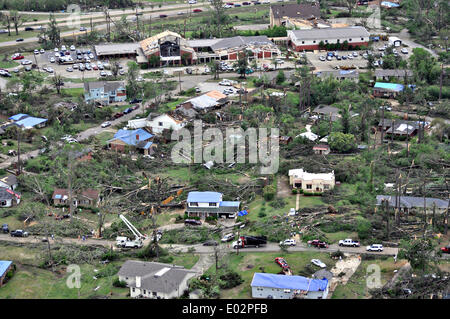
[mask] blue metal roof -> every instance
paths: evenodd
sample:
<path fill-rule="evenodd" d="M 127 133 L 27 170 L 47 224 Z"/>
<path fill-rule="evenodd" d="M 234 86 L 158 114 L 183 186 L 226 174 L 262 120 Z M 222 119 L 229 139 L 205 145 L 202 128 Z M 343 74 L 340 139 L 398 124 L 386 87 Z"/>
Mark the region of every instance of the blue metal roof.
<path fill-rule="evenodd" d="M 117 139 L 121 140 L 127 144 L 130 145 L 136 146 L 139 142 L 148 140 L 149 139 L 153 137 L 153 135 L 143 129 L 129 130 L 120 129 L 114 136 L 115 137 L 107 142 L 110 142 Z M 148 142 L 144 147 L 150 147 L 151 143 L 149 146 Z M 139 135 L 139 139 L 135 138 Z"/>
<path fill-rule="evenodd" d="M 23 114 L 22 113 L 14 115 L 9 118 L 11 120 L 17 121 L 25 117 L 29 117 L 29 115 L 27 114 Z"/>
<path fill-rule="evenodd" d="M 47 119 L 32 117 L 27 117 L 25 118 L 15 122 L 14 124 L 18 126 L 22 126 L 26 128 L 30 128 L 45 122 L 47 121 Z"/>
<path fill-rule="evenodd" d="M 12 263 L 12 261 L 6 261 L 0 260 L 0 277 L 2 277 L 5 273 Z"/>
<path fill-rule="evenodd" d="M 222 198 L 222 193 L 216 192 L 210 192 L 206 191 L 208 192 L 189 192 L 187 200 L 187 202 L 193 202 L 210 203 L 214 203 L 221 202 Z"/>
<path fill-rule="evenodd" d="M 239 201 L 222 201 L 220 204 L 220 206 L 229 207 L 239 207 L 240 203 Z"/>
<path fill-rule="evenodd" d="M 301 276 L 290 276 L 274 274 L 262 273 L 255 273 L 251 285 L 253 287 L 266 287 L 270 288 L 291 289 L 309 291 L 323 291 L 327 289 L 328 283 L 328 279 L 312 279 Z"/>
<path fill-rule="evenodd" d="M 392 8 L 396 7 L 400 7 L 400 5 L 396 3 L 386 1 L 382 1 L 381 4 L 381 6 L 384 6 Z"/>
<path fill-rule="evenodd" d="M 398 92 L 403 91 L 404 87 L 404 85 L 400 84 L 392 83 L 376 82 L 374 88 L 378 88 L 385 89 Z"/>

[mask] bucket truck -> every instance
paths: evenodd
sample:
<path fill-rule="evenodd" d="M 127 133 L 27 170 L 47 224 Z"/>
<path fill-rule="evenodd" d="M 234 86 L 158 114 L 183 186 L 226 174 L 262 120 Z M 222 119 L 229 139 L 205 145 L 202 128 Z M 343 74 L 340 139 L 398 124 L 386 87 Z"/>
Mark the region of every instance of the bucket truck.
<path fill-rule="evenodd" d="M 118 247 L 127 248 L 141 248 L 143 245 L 143 241 L 147 239 L 147 236 L 142 235 L 131 223 L 126 217 L 121 214 L 119 217 L 127 226 L 130 230 L 135 236 L 135 240 L 132 240 L 127 237 L 120 236 L 116 237 L 116 244 Z"/>

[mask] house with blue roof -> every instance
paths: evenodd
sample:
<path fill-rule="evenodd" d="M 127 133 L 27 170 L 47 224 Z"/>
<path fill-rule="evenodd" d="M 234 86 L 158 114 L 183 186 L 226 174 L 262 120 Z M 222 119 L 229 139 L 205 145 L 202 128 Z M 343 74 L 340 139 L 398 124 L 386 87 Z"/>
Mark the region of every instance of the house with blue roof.
<path fill-rule="evenodd" d="M 2 287 L 5 282 L 5 279 L 9 271 L 11 270 L 13 265 L 12 261 L 10 261 L 0 260 L 0 287 Z"/>
<path fill-rule="evenodd" d="M 404 90 L 404 85 L 400 84 L 394 83 L 376 82 L 373 88 L 373 95 L 376 97 L 381 97 L 394 98 Z"/>
<path fill-rule="evenodd" d="M 39 128 L 45 127 L 47 120 L 48 119 L 34 117 L 30 116 L 27 114 L 17 114 L 15 115 L 10 117 L 9 119 L 13 121 L 12 125 L 15 125 L 24 129 Z"/>
<path fill-rule="evenodd" d="M 264 273 L 254 273 L 253 279 L 251 284 L 252 290 L 252 298 L 273 299 L 327 299 L 329 288 L 329 282 L 327 278 L 319 279 L 314 279 L 301 276 L 292 276 Z"/>
<path fill-rule="evenodd" d="M 149 155 L 153 153 L 153 149 L 152 148 L 156 146 L 153 142 L 154 135 L 150 133 L 145 130 L 140 128 L 141 129 L 131 130 L 121 129 L 115 133 L 114 137 L 111 140 L 107 141 L 109 146 L 111 150 L 122 153 L 131 152 L 136 152 L 141 153 L 144 155 Z"/>
<path fill-rule="evenodd" d="M 240 202 L 238 201 L 223 201 L 223 194 L 218 192 L 213 192 L 209 191 L 201 192 L 195 191 L 193 192 L 189 192 L 187 200 L 187 205 L 186 212 L 189 217 L 198 217 L 205 218 L 211 216 L 226 218 L 236 218 L 237 213 L 239 212 Z"/>

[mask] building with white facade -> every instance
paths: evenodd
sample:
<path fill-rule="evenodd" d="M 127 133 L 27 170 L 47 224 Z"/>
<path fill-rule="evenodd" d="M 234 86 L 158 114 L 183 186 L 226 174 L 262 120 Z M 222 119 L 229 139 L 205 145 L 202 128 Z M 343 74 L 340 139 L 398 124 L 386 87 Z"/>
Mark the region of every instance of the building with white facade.
<path fill-rule="evenodd" d="M 321 193 L 333 189 L 335 185 L 335 179 L 334 170 L 330 173 L 320 173 L 316 174 L 307 172 L 302 169 L 294 169 L 289 171 L 289 182 L 292 187 L 296 189 L 302 189 L 306 193 Z"/>
<path fill-rule="evenodd" d="M 239 201 L 222 201 L 223 195 L 224 194 L 216 192 L 189 192 L 187 200 L 187 207 L 186 211 L 188 216 L 201 217 L 216 216 L 218 217 L 235 218 L 239 211 L 240 203 Z"/>
<path fill-rule="evenodd" d="M 300 276 L 289 276 L 276 274 L 262 273 L 254 273 L 253 279 L 251 284 L 252 290 L 252 298 L 277 299 L 291 299 L 295 298 L 304 299 L 327 299 L 329 288 L 329 282 L 326 278 L 320 279 L 313 279 Z"/>
<path fill-rule="evenodd" d="M 128 127 L 131 129 L 148 128 L 151 133 L 156 134 L 162 134 L 165 130 L 169 131 L 171 130 L 176 131 L 180 129 L 185 126 L 188 122 L 179 120 L 167 114 L 155 114 L 151 113 L 147 118 L 137 119 L 128 121 Z"/>

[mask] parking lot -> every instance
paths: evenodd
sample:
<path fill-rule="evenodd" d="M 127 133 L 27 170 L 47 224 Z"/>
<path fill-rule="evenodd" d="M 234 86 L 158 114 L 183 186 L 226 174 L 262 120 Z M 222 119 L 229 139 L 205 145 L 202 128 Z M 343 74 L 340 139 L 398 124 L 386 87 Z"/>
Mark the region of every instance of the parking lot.
<path fill-rule="evenodd" d="M 75 50 L 70 50 L 68 46 L 64 54 L 65 58 L 70 57 L 74 63 L 68 63 L 62 64 L 58 63 L 58 54 L 61 55 L 61 47 L 58 51 L 52 50 L 48 50 L 43 53 L 25 56 L 25 59 L 29 60 L 37 64 L 40 70 L 45 70 L 49 68 L 53 70 L 52 74 L 57 74 L 67 78 L 74 78 L 79 79 L 83 77 L 90 78 L 101 78 L 101 72 L 105 77 L 110 71 L 108 65 L 110 61 L 97 59 L 93 48 L 85 47 L 75 48 Z M 127 71 L 127 63 L 130 59 L 120 59 L 118 61 L 120 65 L 120 74 L 125 74 Z M 81 60 L 77 58 L 77 50 L 81 51 Z M 86 63 L 89 63 L 91 68 L 90 70 L 86 68 Z M 82 64 L 84 68 L 80 68 Z M 99 65 L 105 65 L 102 67 Z"/>

